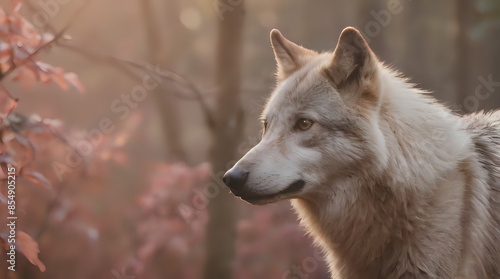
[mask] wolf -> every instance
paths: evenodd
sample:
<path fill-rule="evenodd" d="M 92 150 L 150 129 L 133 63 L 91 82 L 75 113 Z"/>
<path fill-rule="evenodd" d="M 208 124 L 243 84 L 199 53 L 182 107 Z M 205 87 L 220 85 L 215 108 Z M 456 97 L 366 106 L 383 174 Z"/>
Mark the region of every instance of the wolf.
<path fill-rule="evenodd" d="M 357 29 L 350 27 L 343 29 L 334 52 L 317 53 L 289 41 L 277 30 L 271 31 L 271 42 L 277 62 L 277 85 L 270 97 L 261 117 L 263 132 L 261 141 L 246 154 L 222 178 L 233 194 L 252 204 L 262 205 L 290 198 L 301 223 L 323 251 L 333 278 L 500 278 L 500 112 L 476 113 L 461 117 L 439 103 L 426 92 L 417 88 L 401 75 L 380 62 Z"/>

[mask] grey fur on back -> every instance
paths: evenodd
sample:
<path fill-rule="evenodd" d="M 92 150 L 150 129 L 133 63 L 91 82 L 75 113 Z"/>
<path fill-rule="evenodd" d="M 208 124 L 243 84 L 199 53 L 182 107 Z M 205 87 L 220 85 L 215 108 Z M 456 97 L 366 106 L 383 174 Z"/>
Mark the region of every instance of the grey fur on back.
<path fill-rule="evenodd" d="M 471 133 L 477 155 L 481 166 L 487 174 L 487 191 L 489 192 L 488 207 L 488 212 L 490 223 L 485 225 L 485 234 L 487 242 L 485 246 L 487 250 L 482 255 L 478 255 L 484 263 L 484 267 L 475 267 L 483 270 L 489 278 L 500 278 L 500 111 L 485 114 L 480 112 L 464 116 L 463 119 L 467 129 Z"/>

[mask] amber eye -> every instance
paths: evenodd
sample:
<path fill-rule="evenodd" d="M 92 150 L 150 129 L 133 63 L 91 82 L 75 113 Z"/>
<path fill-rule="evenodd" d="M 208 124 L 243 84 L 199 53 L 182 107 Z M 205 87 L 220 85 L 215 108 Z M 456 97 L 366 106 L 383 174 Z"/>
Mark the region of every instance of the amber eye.
<path fill-rule="evenodd" d="M 303 119 L 299 119 L 296 125 L 300 130 L 305 131 L 309 129 L 313 124 L 313 120 L 312 122 L 311 120 L 302 118 Z"/>

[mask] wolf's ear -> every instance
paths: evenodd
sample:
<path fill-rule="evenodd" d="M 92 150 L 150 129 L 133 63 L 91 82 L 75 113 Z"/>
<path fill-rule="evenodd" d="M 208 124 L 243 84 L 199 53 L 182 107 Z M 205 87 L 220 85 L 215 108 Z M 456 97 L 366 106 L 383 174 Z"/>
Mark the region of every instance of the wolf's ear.
<path fill-rule="evenodd" d="M 376 74 L 376 63 L 377 59 L 368 45 L 358 30 L 352 27 L 347 27 L 342 32 L 330 63 L 325 69 L 325 73 L 337 89 L 340 89 L 353 83 L 354 82 L 359 85 L 361 85 L 366 81 L 370 81 L 372 77 Z"/>
<path fill-rule="evenodd" d="M 307 58 L 315 55 L 316 52 L 297 45 L 294 43 L 288 40 L 281 34 L 279 30 L 273 29 L 270 34 L 271 42 L 277 62 L 278 69 L 277 74 L 278 81 L 282 81 L 295 71 L 299 69 L 307 62 Z"/>

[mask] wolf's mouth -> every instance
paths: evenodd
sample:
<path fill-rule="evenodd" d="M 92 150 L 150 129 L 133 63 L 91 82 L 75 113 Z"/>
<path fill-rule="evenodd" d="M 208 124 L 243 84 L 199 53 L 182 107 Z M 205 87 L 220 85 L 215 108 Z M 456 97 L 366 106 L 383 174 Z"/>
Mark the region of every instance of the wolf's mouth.
<path fill-rule="evenodd" d="M 280 200 L 281 197 L 297 193 L 301 191 L 305 185 L 305 181 L 301 179 L 296 181 L 288 186 L 288 187 L 276 193 L 268 194 L 259 194 L 245 191 L 241 192 L 235 193 L 234 194 L 244 200 L 252 204 L 262 205 Z"/>

